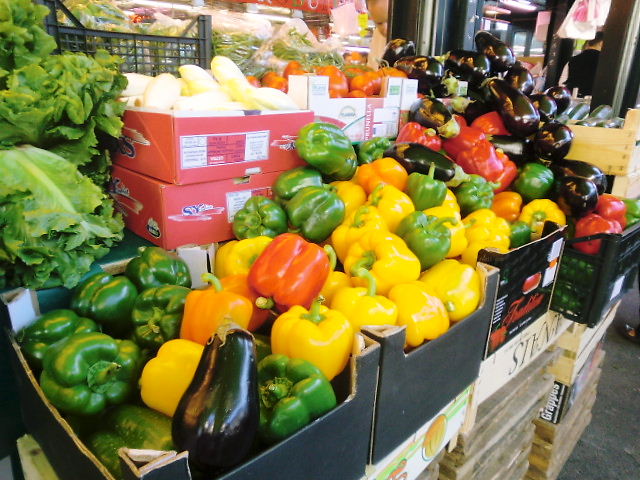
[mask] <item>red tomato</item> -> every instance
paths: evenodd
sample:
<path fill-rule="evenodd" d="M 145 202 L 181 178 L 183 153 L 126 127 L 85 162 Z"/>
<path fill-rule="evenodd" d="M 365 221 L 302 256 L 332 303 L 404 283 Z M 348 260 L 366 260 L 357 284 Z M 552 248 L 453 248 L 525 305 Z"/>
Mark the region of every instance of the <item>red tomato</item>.
<path fill-rule="evenodd" d="M 315 74 L 322 76 L 329 76 L 329 92 L 331 98 L 340 98 L 346 96 L 349 90 L 349 84 L 347 78 L 343 72 L 335 66 L 324 66 L 315 68 Z"/>
<path fill-rule="evenodd" d="M 302 66 L 299 62 L 295 61 L 290 61 L 285 68 L 282 76 L 288 80 L 289 75 L 303 75 L 308 73 Z"/>
<path fill-rule="evenodd" d="M 261 82 L 263 87 L 267 87 L 276 89 L 287 93 L 288 87 L 288 83 L 287 79 L 281 76 L 274 72 L 268 72 L 262 77 Z"/>
<path fill-rule="evenodd" d="M 360 90 L 352 90 L 348 93 L 347 97 L 352 98 L 365 98 L 368 96 L 367 95 L 364 91 Z"/>
<path fill-rule="evenodd" d="M 253 76 L 247 76 L 247 81 L 253 86 L 257 88 L 259 88 L 262 86 L 259 79 L 257 77 Z"/>
<path fill-rule="evenodd" d="M 407 78 L 407 74 L 403 71 L 396 68 L 390 67 L 384 67 L 379 70 L 379 73 L 383 76 L 392 77 Z"/>
<path fill-rule="evenodd" d="M 381 77 L 377 74 L 373 72 L 368 72 L 361 75 L 358 75 L 352 78 L 350 84 L 350 90 L 360 90 L 364 92 L 367 96 L 371 96 L 376 95 L 380 93 L 381 83 Z"/>

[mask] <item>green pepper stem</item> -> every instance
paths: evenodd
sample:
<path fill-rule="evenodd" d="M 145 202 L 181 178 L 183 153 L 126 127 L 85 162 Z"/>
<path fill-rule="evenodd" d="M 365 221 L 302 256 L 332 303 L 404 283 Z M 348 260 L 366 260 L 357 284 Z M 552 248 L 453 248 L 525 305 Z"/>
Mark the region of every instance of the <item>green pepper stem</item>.
<path fill-rule="evenodd" d="M 334 248 L 330 245 L 325 245 L 323 248 L 327 254 L 329 258 L 330 266 L 330 271 L 334 271 L 336 267 L 337 261 L 337 257 Z"/>
<path fill-rule="evenodd" d="M 355 262 L 351 269 L 350 274 L 352 276 L 357 276 L 356 272 L 360 269 L 363 268 L 367 270 L 371 269 L 376 260 L 374 252 L 369 251 L 364 253 L 364 255 L 359 260 Z"/>
<path fill-rule="evenodd" d="M 321 323 L 325 319 L 324 315 L 320 314 L 320 309 L 321 305 L 325 298 L 319 295 L 313 302 L 309 311 L 309 313 L 301 315 L 301 317 L 310 321 L 317 324 Z"/>
<path fill-rule="evenodd" d="M 353 222 L 351 226 L 355 228 L 361 228 L 364 226 L 365 222 L 362 217 L 370 212 L 368 206 L 360 206 L 356 211 Z"/>
<path fill-rule="evenodd" d="M 372 192 L 370 196 L 371 199 L 370 204 L 377 207 L 382 198 L 381 193 L 380 193 L 382 189 L 385 185 L 384 183 L 379 183 Z"/>
<path fill-rule="evenodd" d="M 121 367 L 120 364 L 103 360 L 100 360 L 90 366 L 87 372 L 87 384 L 91 390 L 100 393 L 104 393 L 105 389 L 113 381 L 113 377 Z"/>
<path fill-rule="evenodd" d="M 453 302 L 451 301 L 446 301 L 448 302 L 444 302 L 445 310 L 446 308 L 447 312 L 451 312 L 455 311 L 455 306 Z"/>
<path fill-rule="evenodd" d="M 274 300 L 270 298 L 263 297 L 261 296 L 256 299 L 254 303 L 255 303 L 256 307 L 267 310 L 273 308 L 275 304 Z"/>
<path fill-rule="evenodd" d="M 201 277 L 202 281 L 211 285 L 218 292 L 222 291 L 223 289 L 222 285 L 220 281 L 214 274 L 208 273 L 203 273 Z"/>
<path fill-rule="evenodd" d="M 450 223 L 450 224 L 454 225 L 459 222 L 458 221 L 455 217 L 445 217 L 441 218 L 437 219 L 439 220 L 434 221 L 432 225 L 428 225 L 428 228 L 438 228 L 446 223 Z"/>
<path fill-rule="evenodd" d="M 355 276 L 365 279 L 367 282 L 367 295 L 372 297 L 376 295 L 377 287 L 377 281 L 373 275 L 370 271 L 363 268 L 359 268 L 355 273 Z"/>
<path fill-rule="evenodd" d="M 436 166 L 434 162 L 431 162 L 430 165 L 429 169 L 428 174 L 427 174 L 429 178 L 434 179 L 435 172 L 436 168 Z"/>

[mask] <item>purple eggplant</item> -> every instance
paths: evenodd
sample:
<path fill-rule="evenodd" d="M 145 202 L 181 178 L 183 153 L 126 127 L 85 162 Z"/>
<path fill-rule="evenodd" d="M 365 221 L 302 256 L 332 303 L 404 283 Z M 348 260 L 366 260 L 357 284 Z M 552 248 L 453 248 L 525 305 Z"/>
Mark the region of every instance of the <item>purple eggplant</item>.
<path fill-rule="evenodd" d="M 468 125 L 471 125 L 475 119 L 494 110 L 484 102 L 479 100 L 475 100 L 470 103 L 466 108 L 463 115 Z"/>
<path fill-rule="evenodd" d="M 555 182 L 552 195 L 560 208 L 566 215 L 576 218 L 582 217 L 594 211 L 598 202 L 598 194 L 596 185 L 588 179 L 577 177 L 568 176 L 560 179 Z"/>
<path fill-rule="evenodd" d="M 489 105 L 493 106 L 500 115 L 506 127 L 510 133 L 517 137 L 526 137 L 534 133 L 538 130 L 540 119 L 539 113 L 526 95 L 510 85 L 504 79 L 494 78 L 488 81 L 485 86 L 485 96 L 487 97 Z"/>
<path fill-rule="evenodd" d="M 393 66 L 395 62 L 404 57 L 412 56 L 416 56 L 416 49 L 413 41 L 399 38 L 393 39 L 387 44 L 384 52 L 382 58 L 389 66 Z"/>
<path fill-rule="evenodd" d="M 445 62 L 445 68 L 451 71 L 459 78 L 469 83 L 469 87 L 473 89 L 478 89 L 484 80 L 487 78 L 491 71 L 491 63 L 486 55 L 472 51 L 462 50 L 451 50 L 447 55 Z"/>
<path fill-rule="evenodd" d="M 557 179 L 570 176 L 571 177 L 579 177 L 590 181 L 596 185 L 598 194 L 603 194 L 607 188 L 607 178 L 603 171 L 594 165 L 582 161 L 564 159 L 560 161 L 551 163 L 549 166 Z"/>
<path fill-rule="evenodd" d="M 537 109 L 543 122 L 547 122 L 551 121 L 555 118 L 557 111 L 557 106 L 555 101 L 552 97 L 548 95 L 543 93 L 531 95 L 529 97 L 533 104 Z"/>
<path fill-rule="evenodd" d="M 566 111 L 569 107 L 571 103 L 571 93 L 566 87 L 558 86 L 548 88 L 544 93 L 554 99 L 557 106 L 557 115 L 559 115 Z"/>
<path fill-rule="evenodd" d="M 536 155 L 545 160 L 552 161 L 560 161 L 567 155 L 571 147 L 574 135 L 569 127 L 559 122 L 547 122 L 536 133 L 534 139 L 534 148 Z"/>
<path fill-rule="evenodd" d="M 431 128 L 435 130 L 444 138 L 452 138 L 459 134 L 460 127 L 445 104 L 436 98 L 427 97 L 417 100 L 411 105 L 408 118 L 410 122 L 416 122 L 426 128 Z"/>
<path fill-rule="evenodd" d="M 535 84 L 532 75 L 526 67 L 519 62 L 516 62 L 507 72 L 504 79 L 512 86 L 526 95 L 532 94 Z"/>
<path fill-rule="evenodd" d="M 511 135 L 492 135 L 487 137 L 496 149 L 501 149 L 516 165 L 521 166 L 527 163 L 535 160 L 535 154 L 532 140 L 525 138 L 516 138 Z"/>
<path fill-rule="evenodd" d="M 492 72 L 498 73 L 507 71 L 515 63 L 516 59 L 511 49 L 503 42 L 501 40 L 490 33 L 485 31 L 480 31 L 475 36 L 475 42 L 478 52 L 487 56 L 491 62 Z"/>
<path fill-rule="evenodd" d="M 418 91 L 423 94 L 427 95 L 440 84 L 444 76 L 445 70 L 443 64 L 433 57 L 419 56 L 409 56 L 400 59 L 394 63 L 394 67 L 404 71 L 410 79 L 418 79 Z"/>

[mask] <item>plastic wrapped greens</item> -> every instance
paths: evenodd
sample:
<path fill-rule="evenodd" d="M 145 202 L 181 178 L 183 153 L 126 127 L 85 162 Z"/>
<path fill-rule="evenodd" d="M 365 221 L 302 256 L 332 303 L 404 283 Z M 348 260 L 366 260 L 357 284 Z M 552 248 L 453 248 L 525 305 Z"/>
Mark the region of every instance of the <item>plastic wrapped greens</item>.
<path fill-rule="evenodd" d="M 115 3 L 109 0 L 65 0 L 64 4 L 71 12 L 86 28 L 109 31 L 132 32 L 135 30 L 135 26 L 130 20 L 124 11 L 118 7 Z M 64 25 L 75 26 L 60 9 L 58 12 L 58 22 Z"/>

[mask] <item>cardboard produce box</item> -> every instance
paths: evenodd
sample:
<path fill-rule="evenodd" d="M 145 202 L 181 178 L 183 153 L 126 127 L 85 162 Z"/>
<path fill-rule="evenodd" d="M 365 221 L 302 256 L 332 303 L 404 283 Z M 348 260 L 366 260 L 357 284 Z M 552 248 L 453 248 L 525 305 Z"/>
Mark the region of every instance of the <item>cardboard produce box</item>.
<path fill-rule="evenodd" d="M 235 213 L 240 210 L 251 196 L 261 195 L 271 197 L 271 186 L 281 172 L 273 172 L 188 185 L 173 185 L 114 164 L 112 171 L 112 179 L 109 190 L 118 208 L 123 214 L 126 226 L 135 233 L 155 244 L 167 249 L 173 249 L 186 244 L 206 244 L 233 239 L 232 223 Z"/>
<path fill-rule="evenodd" d="M 331 479 L 359 480 L 364 476 L 369 452 L 380 348 L 378 344 L 369 339 L 362 339 L 363 343 L 352 357 L 346 369 L 332 381 L 339 404 L 329 412 L 286 439 L 274 445 L 226 473 L 206 478 L 229 480 L 255 478 L 268 478 L 272 480 Z M 15 340 L 12 325 L 30 324 L 38 314 L 49 310 L 46 304 L 39 303 L 36 292 L 22 289 L 5 296 L 0 304 L 0 317 L 3 321 L 3 342 L 8 340 L 11 360 L 17 381 L 24 421 L 27 430 L 41 446 L 56 472 L 63 479 L 114 480 L 112 476 L 76 435 L 65 418 L 47 400 Z M 192 476 L 187 461 L 187 453 L 120 449 L 124 479 L 190 480 Z"/>
<path fill-rule="evenodd" d="M 559 227 L 551 222 L 546 222 L 542 238 L 503 254 L 498 252 L 484 249 L 479 252 L 478 261 L 500 268 L 500 280 L 485 359 L 507 343 L 549 310 L 554 286 L 558 274 L 560 258 L 564 248 L 566 226 Z"/>
<path fill-rule="evenodd" d="M 313 113 L 306 111 L 284 112 L 168 112 L 132 107 L 124 112 L 124 126 L 118 150 L 114 157 L 115 164 L 168 183 L 187 184 L 216 181 L 256 174 L 287 170 L 303 164 L 296 152 L 294 143 L 300 128 L 313 121 Z"/>
<path fill-rule="evenodd" d="M 405 353 L 406 327 L 365 328 L 364 333 L 381 344 L 381 359 L 375 410 L 371 463 L 377 464 L 409 438 L 421 427 L 437 415 L 439 411 L 476 380 L 484 352 L 492 313 L 494 309 L 498 280 L 498 270 L 479 264 L 478 269 L 484 281 L 483 295 L 478 309 L 466 318 L 456 323 L 442 336 Z"/>
<path fill-rule="evenodd" d="M 385 77 L 380 97 L 362 98 L 329 98 L 329 77 L 308 75 L 302 76 L 290 75 L 289 80 L 289 95 L 300 108 L 312 110 L 316 121 L 328 122 L 337 125 L 342 129 L 352 142 L 360 142 L 368 140 L 374 137 L 397 137 L 401 119 L 401 112 L 407 112 L 410 106 L 417 98 L 417 81 L 395 77 Z"/>

